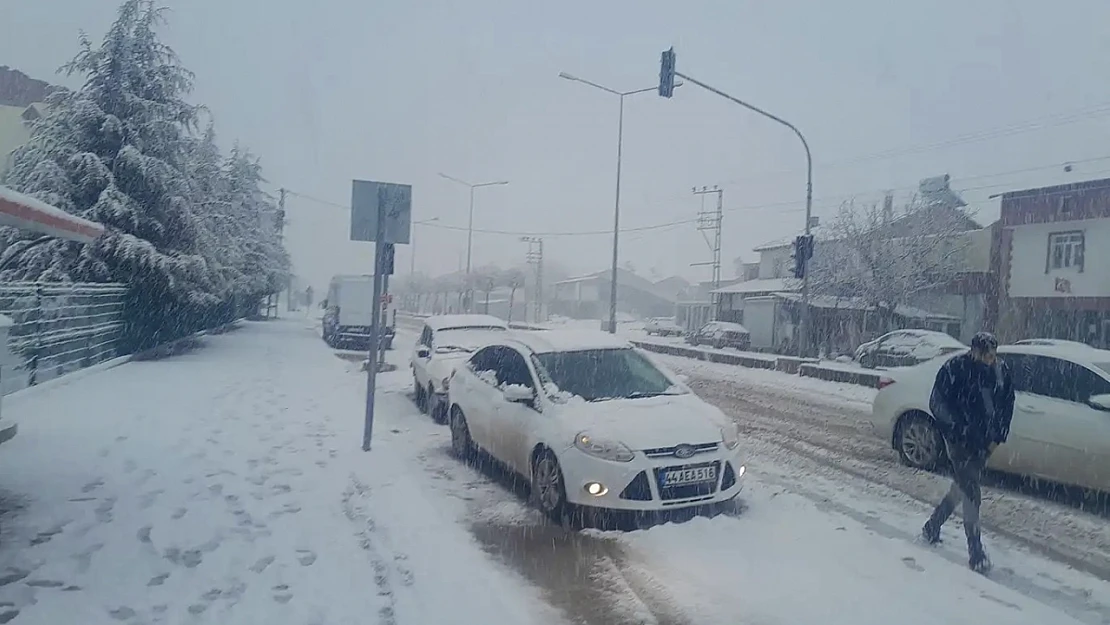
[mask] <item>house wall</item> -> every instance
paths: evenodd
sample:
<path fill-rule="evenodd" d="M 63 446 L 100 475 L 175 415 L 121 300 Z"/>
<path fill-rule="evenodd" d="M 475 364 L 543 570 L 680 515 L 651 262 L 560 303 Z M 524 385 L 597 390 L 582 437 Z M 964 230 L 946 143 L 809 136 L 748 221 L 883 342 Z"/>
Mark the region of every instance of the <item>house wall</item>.
<path fill-rule="evenodd" d="M 1011 297 L 1044 297 L 1051 298 L 1074 297 L 1110 297 L 1110 218 L 1077 220 L 1018 226 L 1013 228 L 1011 237 L 1010 270 L 1007 294 Z M 1052 269 L 1049 265 L 1049 239 L 1051 234 L 1070 231 L 1083 232 L 1084 259 L 1083 268 Z"/>
<path fill-rule="evenodd" d="M 762 279 L 791 277 L 793 266 L 791 256 L 792 250 L 791 246 L 785 246 L 761 251 L 757 278 Z"/>

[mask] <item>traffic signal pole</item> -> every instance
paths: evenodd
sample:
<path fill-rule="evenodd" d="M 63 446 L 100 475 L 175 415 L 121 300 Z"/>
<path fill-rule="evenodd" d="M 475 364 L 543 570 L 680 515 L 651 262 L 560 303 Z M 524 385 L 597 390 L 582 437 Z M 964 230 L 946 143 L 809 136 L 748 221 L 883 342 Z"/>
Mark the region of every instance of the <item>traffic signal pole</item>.
<path fill-rule="evenodd" d="M 659 95 L 668 98 L 672 96 L 676 76 L 789 128 L 801 142 L 804 149 L 807 163 L 807 179 L 805 221 L 804 232 L 807 240 L 811 240 L 812 205 L 813 188 L 812 181 L 812 156 L 807 140 L 797 127 L 782 118 L 682 73 L 676 71 L 676 56 L 672 48 L 663 52 L 661 57 Z M 805 271 L 802 280 L 802 307 L 799 328 L 798 355 L 808 355 L 810 339 L 809 271 Z"/>

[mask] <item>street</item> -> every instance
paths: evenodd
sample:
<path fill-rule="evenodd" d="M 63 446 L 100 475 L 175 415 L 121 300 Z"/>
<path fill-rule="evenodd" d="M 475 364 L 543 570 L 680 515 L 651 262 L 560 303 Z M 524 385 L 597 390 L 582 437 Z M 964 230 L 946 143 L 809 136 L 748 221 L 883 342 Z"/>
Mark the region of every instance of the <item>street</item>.
<path fill-rule="evenodd" d="M 0 580 L 0 621 L 18 623 L 378 623 L 383 625 L 581 623 L 598 625 L 824 623 L 855 625 L 1005 622 L 1019 624 L 1110 623 L 1110 589 L 1093 559 L 1105 543 L 1105 519 L 1035 497 L 992 489 L 986 507 L 986 542 L 997 568 L 988 579 L 968 571 L 958 521 L 945 528 L 945 544 L 931 549 L 913 541 L 932 498 L 944 488 L 944 479 L 898 468 L 892 452 L 853 433 L 851 417 L 866 406 L 862 391 L 810 380 L 802 383 L 667 359 L 676 370 L 686 366 L 698 391 L 747 426 L 750 478 L 737 506 L 711 518 L 680 519 L 635 531 L 564 530 L 530 509 L 522 485 L 495 470 L 472 470 L 449 455 L 449 431 L 417 412 L 411 397 L 411 374 L 404 365 L 414 336 L 403 331 L 389 357 L 400 369 L 381 376 L 373 448 L 360 451 L 364 378 L 355 359 L 327 348 L 308 319 L 245 323 L 240 330 L 207 339 L 197 351 L 160 361 L 131 363 L 5 398 L 5 416 L 19 420 L 20 434 L 0 458 L 4 483 Z M 1065 547 L 1089 564 L 1072 568 L 1058 557 Z"/>

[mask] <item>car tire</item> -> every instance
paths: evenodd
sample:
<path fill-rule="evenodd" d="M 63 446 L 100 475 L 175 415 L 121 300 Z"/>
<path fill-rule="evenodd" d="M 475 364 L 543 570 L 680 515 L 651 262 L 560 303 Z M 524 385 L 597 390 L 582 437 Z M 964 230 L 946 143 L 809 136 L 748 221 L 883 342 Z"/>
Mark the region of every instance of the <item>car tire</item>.
<path fill-rule="evenodd" d="M 456 406 L 450 410 L 450 424 L 452 447 L 452 452 L 455 457 L 469 464 L 472 462 L 476 455 L 476 448 L 470 435 L 468 425 L 463 411 Z"/>
<path fill-rule="evenodd" d="M 434 423 L 441 425 L 446 425 L 448 422 L 448 415 L 449 413 L 447 405 L 435 401 L 434 396 L 429 399 L 429 407 L 428 412 Z"/>
<path fill-rule="evenodd" d="M 567 510 L 567 503 L 564 478 L 556 456 L 551 450 L 545 449 L 537 455 L 532 464 L 531 479 L 531 500 L 538 509 L 553 520 L 562 521 Z"/>
<path fill-rule="evenodd" d="M 425 412 L 425 403 L 426 399 L 424 389 L 414 375 L 413 381 L 414 391 L 414 400 L 417 407 L 421 412 Z"/>
<path fill-rule="evenodd" d="M 944 442 L 940 433 L 932 419 L 924 413 L 916 412 L 911 412 L 901 418 L 896 429 L 895 445 L 902 463 L 918 469 L 931 471 L 936 469 L 943 464 L 945 456 Z"/>
<path fill-rule="evenodd" d="M 869 369 L 874 369 L 875 367 L 874 357 L 870 353 L 866 353 L 861 355 L 859 359 L 859 363 L 861 367 Z"/>
<path fill-rule="evenodd" d="M 425 391 L 425 400 L 423 408 L 423 412 L 431 416 L 433 408 L 434 389 L 430 381 Z"/>

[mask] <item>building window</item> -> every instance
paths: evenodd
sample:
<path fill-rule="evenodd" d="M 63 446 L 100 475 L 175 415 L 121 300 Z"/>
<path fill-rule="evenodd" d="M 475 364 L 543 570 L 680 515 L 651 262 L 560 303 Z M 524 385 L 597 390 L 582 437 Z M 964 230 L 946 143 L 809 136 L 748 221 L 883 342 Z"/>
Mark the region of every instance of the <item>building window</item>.
<path fill-rule="evenodd" d="M 1046 273 L 1051 270 L 1072 269 L 1082 272 L 1084 265 L 1084 233 L 1080 231 L 1051 233 L 1048 238 L 1048 255 L 1046 263 Z"/>

